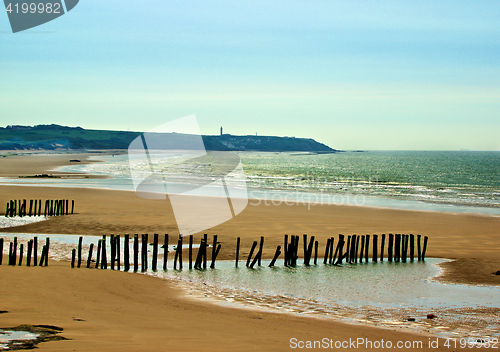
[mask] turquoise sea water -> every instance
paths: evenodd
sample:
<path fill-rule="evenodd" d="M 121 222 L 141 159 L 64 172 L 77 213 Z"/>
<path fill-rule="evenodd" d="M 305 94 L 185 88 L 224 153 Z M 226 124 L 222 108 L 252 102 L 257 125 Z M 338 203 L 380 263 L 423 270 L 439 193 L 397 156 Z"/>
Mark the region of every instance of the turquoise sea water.
<path fill-rule="evenodd" d="M 250 186 L 268 189 L 300 190 L 319 192 L 326 194 L 360 195 L 393 199 L 422 201 L 446 204 L 500 208 L 500 152 L 446 152 L 412 151 L 350 152 L 333 154 L 313 155 L 295 153 L 266 154 L 262 153 L 258 154 L 246 153 L 241 155 Z"/>
<path fill-rule="evenodd" d="M 332 154 L 280 153 L 239 152 L 246 178 L 249 198 L 271 200 L 276 202 L 293 201 L 312 204 L 322 204 L 326 203 L 359 205 L 418 210 L 464 212 L 491 214 L 500 214 L 500 152 L 434 151 L 371 151 L 367 152 L 347 152 Z M 61 171 L 73 171 L 112 176 L 107 179 L 82 179 L 72 180 L 50 179 L 1 179 L 0 182 L 11 184 L 44 185 L 71 187 L 85 187 L 133 190 L 127 155 L 105 156 L 94 158 L 104 162 L 87 165 L 75 165 L 64 167 Z"/>

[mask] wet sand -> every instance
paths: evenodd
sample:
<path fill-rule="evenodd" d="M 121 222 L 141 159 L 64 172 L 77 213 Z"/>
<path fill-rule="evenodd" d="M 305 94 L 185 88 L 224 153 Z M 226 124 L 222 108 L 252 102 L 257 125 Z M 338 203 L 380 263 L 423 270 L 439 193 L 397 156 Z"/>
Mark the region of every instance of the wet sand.
<path fill-rule="evenodd" d="M 419 335 L 345 324 L 324 320 L 269 313 L 237 310 L 185 299 L 171 283 L 142 275 L 96 270 L 71 270 L 67 262 L 52 262 L 48 268 L 33 268 L 0 266 L 0 309 L 10 313 L 0 315 L 0 326 L 5 327 L 21 324 L 49 324 L 63 327 L 66 331 L 62 335 L 74 340 L 41 344 L 41 350 L 85 350 L 94 349 L 107 351 L 168 350 L 242 350 L 277 351 L 290 349 L 289 339 L 293 337 L 303 340 L 321 339 L 325 337 L 340 340 L 362 337 L 397 341 L 423 339 L 425 347 L 429 338 Z M 231 220 L 206 231 L 209 235 L 218 234 L 222 246 L 220 259 L 234 259 L 236 237 L 242 237 L 242 257 L 246 257 L 253 241 L 265 236 L 265 257 L 271 258 L 277 245 L 282 244 L 284 234 L 313 235 L 320 241 L 320 254 L 324 251 L 325 240 L 331 236 L 355 234 L 412 233 L 430 237 L 427 257 L 453 258 L 458 261 L 445 264 L 446 272 L 443 278 L 453 282 L 500 285 L 500 277 L 493 274 L 500 269 L 498 251 L 500 247 L 500 218 L 480 215 L 408 211 L 348 206 L 317 206 L 309 208 L 305 205 L 297 204 L 265 205 L 254 200 L 243 212 Z M 169 201 L 141 199 L 132 192 L 82 189 L 10 186 L 0 186 L 0 215 L 5 212 L 5 203 L 10 199 L 75 199 L 76 215 L 56 217 L 44 222 L 0 230 L 6 232 L 88 235 L 150 233 L 178 235 Z M 18 170 L 35 174 L 45 172 L 52 161 L 41 156 L 34 156 L 39 160 L 26 169 Z M 8 170 L 10 177 L 17 172 L 15 166 L 3 167 L 6 158 L 0 158 L 0 175 Z M 199 241 L 201 234 L 196 234 L 195 241 Z M 449 350 L 440 343 L 440 350 Z M 82 322 L 72 318 L 87 320 Z"/>
<path fill-rule="evenodd" d="M 0 309 L 9 311 L 0 315 L 0 327 L 9 327 L 25 324 L 49 324 L 65 328 L 61 335 L 71 340 L 41 343 L 38 348 L 43 351 L 289 351 L 292 337 L 303 341 L 321 340 L 325 338 L 335 341 L 363 338 L 373 341 L 390 341 L 395 345 L 397 341 L 421 341 L 426 348 L 430 339 L 425 335 L 403 332 L 397 327 L 391 330 L 344 324 L 329 320 L 230 308 L 182 297 L 182 292 L 166 281 L 144 275 L 120 272 L 82 269 L 71 270 L 67 264 L 52 261 L 48 267 L 14 267 L 0 266 L 1 298 Z M 448 349 L 442 347 L 438 349 L 417 349 L 424 351 L 444 351 Z M 440 347 L 445 343 L 441 339 Z"/>

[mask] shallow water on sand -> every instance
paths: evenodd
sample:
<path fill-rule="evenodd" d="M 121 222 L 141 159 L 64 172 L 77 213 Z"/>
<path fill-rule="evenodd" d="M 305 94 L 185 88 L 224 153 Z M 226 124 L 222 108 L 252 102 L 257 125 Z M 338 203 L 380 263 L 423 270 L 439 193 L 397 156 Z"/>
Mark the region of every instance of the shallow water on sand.
<path fill-rule="evenodd" d="M 500 335 L 500 287 L 442 284 L 433 279 L 441 273 L 438 265 L 446 259 L 427 258 L 425 262 L 392 263 L 387 261 L 375 263 L 347 264 L 336 266 L 322 264 L 307 266 L 299 265 L 294 268 L 283 267 L 283 261 L 277 261 L 275 268 L 268 268 L 269 260 L 262 260 L 262 266 L 254 269 L 247 268 L 243 260 L 237 269 L 233 261 L 217 261 L 216 269 L 200 270 L 187 270 L 188 265 L 184 262 L 184 270 L 172 270 L 173 262 L 168 262 L 168 270 L 153 272 L 149 269 L 147 274 L 174 281 L 177 285 L 184 288 L 188 296 L 207 299 L 220 304 L 243 308 L 259 309 L 324 318 L 334 318 L 349 322 L 392 328 L 404 328 L 446 336 L 459 337 L 470 336 L 480 338 Z M 45 237 L 50 236 L 50 259 L 70 260 L 72 248 L 77 248 L 78 236 L 66 235 L 38 235 L 40 247 L 44 244 Z M 19 244 L 33 238 L 34 234 L 1 233 L 0 237 L 7 242 L 12 240 L 15 235 Z M 96 244 L 101 237 L 86 235 L 83 239 L 83 267 L 85 267 L 90 243 Z M 148 268 L 151 268 L 152 246 L 148 246 Z M 169 246 L 169 258 L 173 259 L 174 246 Z M 427 320 L 427 314 L 435 314 L 437 318 Z M 158 267 L 162 267 L 163 257 L 160 253 Z M 129 249 L 132 255 L 133 249 L 131 240 Z M 4 245 L 4 253 L 8 252 L 8 246 Z M 408 321 L 408 317 L 416 320 Z"/>

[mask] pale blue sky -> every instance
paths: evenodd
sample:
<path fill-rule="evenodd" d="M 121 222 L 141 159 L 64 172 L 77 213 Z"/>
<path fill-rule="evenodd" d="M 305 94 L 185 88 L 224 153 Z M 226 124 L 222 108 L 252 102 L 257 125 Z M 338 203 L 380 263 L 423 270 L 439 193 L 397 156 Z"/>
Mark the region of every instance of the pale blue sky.
<path fill-rule="evenodd" d="M 137 130 L 144 131 L 176 118 L 196 113 L 203 134 L 217 134 L 221 124 L 227 133 L 280 135 L 311 137 L 338 149 L 447 149 L 500 150 L 500 1 L 181 1 L 81 0 L 78 6 L 66 15 L 42 26 L 16 34 L 11 33 L 6 13 L 0 14 L 0 125 L 56 123 L 87 128 Z"/>

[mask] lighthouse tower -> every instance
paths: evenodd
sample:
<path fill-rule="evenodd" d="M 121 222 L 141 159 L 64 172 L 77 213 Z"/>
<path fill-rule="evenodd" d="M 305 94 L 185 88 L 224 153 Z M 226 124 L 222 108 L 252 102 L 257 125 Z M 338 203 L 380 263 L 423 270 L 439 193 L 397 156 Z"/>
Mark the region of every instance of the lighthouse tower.
<path fill-rule="evenodd" d="M 221 125 L 220 130 L 220 134 L 222 137 L 223 133 L 223 128 Z"/>

